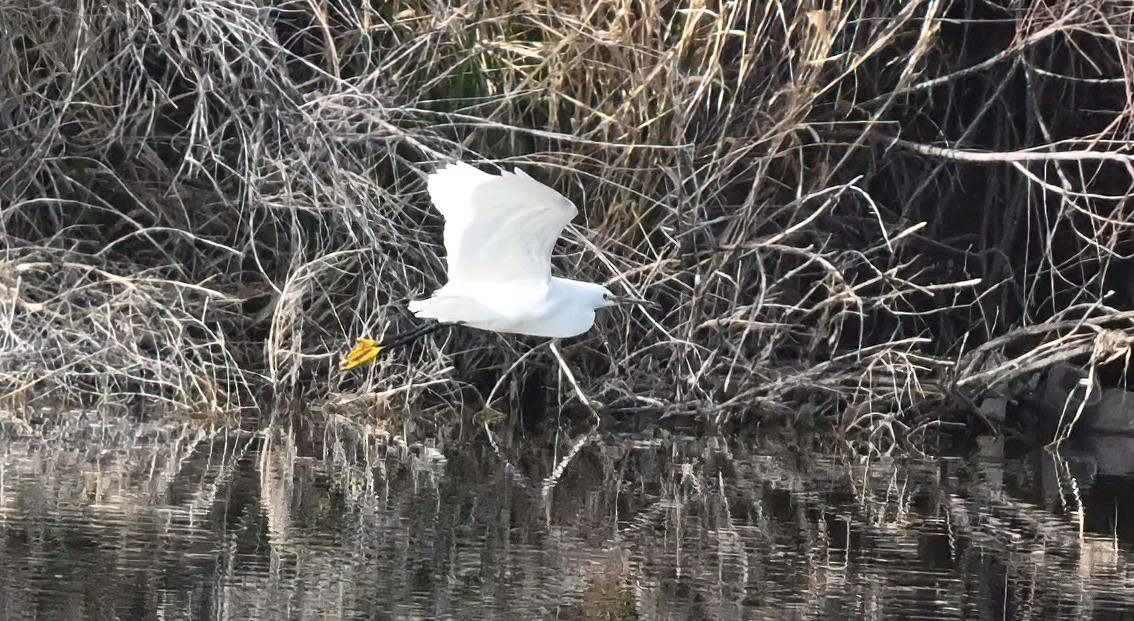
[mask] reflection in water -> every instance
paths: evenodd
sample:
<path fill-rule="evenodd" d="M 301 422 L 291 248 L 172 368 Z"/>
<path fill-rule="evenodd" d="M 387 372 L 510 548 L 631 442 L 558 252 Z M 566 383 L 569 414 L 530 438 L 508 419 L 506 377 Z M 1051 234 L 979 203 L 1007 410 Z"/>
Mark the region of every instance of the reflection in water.
<path fill-rule="evenodd" d="M 547 448 L 525 439 L 503 456 L 480 436 L 441 449 L 399 448 L 333 430 L 219 434 L 188 427 L 145 428 L 100 420 L 81 427 L 0 435 L 0 619 L 195 618 L 739 619 L 828 618 L 1134 618 L 1132 452 L 1100 454 L 1082 446 L 1057 459 L 1045 452 L 1008 460 L 993 441 L 970 459 L 880 460 L 789 454 L 718 438 L 683 438 L 606 435 L 584 446 L 557 477 L 549 480 L 569 443 Z"/>

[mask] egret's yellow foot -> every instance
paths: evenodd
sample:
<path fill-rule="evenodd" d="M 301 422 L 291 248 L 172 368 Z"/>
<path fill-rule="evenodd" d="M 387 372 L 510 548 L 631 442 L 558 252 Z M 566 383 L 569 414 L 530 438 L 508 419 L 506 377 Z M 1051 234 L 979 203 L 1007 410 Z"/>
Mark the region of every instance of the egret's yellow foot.
<path fill-rule="evenodd" d="M 340 370 L 345 371 L 374 362 L 379 355 L 386 347 L 383 342 L 371 339 L 363 338 L 357 338 L 357 344 L 340 362 Z"/>

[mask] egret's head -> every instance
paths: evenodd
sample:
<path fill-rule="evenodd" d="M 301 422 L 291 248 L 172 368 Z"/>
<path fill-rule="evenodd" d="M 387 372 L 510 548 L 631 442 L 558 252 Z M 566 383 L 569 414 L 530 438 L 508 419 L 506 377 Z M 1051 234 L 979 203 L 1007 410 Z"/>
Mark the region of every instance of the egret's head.
<path fill-rule="evenodd" d="M 590 305 L 595 309 L 608 307 L 618 305 L 615 300 L 616 296 L 605 287 L 600 285 L 594 284 L 593 294 L 592 292 L 593 297 Z"/>

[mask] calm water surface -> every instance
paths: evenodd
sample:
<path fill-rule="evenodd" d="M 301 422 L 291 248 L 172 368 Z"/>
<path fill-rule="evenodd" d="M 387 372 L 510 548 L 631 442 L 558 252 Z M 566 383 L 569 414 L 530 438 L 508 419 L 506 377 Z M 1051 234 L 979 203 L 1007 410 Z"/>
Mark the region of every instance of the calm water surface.
<path fill-rule="evenodd" d="M 601 434 L 565 461 L 571 439 L 490 441 L 483 431 L 444 447 L 407 446 L 343 429 L 279 429 L 263 433 L 212 431 L 184 425 L 145 426 L 77 415 L 66 427 L 6 427 L 0 438 L 0 619 L 847 619 L 1134 619 L 1134 440 L 1084 442 L 1057 455 L 1039 452 L 1008 457 L 993 439 L 963 458 L 871 458 L 803 453 L 722 438 Z"/>

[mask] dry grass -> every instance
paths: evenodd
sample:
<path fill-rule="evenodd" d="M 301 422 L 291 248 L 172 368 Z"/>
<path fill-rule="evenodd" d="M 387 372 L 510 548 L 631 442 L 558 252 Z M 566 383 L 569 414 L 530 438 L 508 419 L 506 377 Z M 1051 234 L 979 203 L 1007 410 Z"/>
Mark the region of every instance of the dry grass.
<path fill-rule="evenodd" d="M 359 390 L 357 377 L 339 377 L 333 362 L 356 336 L 407 327 L 404 301 L 438 286 L 442 276 L 439 222 L 423 192 L 422 176 L 447 159 L 523 167 L 573 197 L 585 214 L 561 245 L 560 270 L 655 300 L 662 312 L 608 315 L 593 333 L 564 348 L 586 393 L 612 409 L 692 415 L 715 422 L 837 414 L 839 427 L 896 439 L 927 407 L 975 402 L 991 390 L 1010 391 L 1019 365 L 999 371 L 990 357 L 1059 346 L 1087 325 L 1130 339 L 1132 235 L 1133 3 L 1104 0 L 1032 3 L 927 0 L 879 2 L 583 2 L 365 3 L 348 0 L 258 4 L 110 2 L 98 9 L 49 0 L 21 0 L 1 11 L 0 148 L 3 243 L 0 268 L 0 391 L 6 399 L 136 404 L 149 398 L 205 410 L 250 405 L 261 390 L 320 401 L 330 393 Z M 555 364 L 544 352 L 517 362 L 534 342 L 462 331 L 386 360 L 361 388 L 396 396 L 390 406 L 479 408 L 505 371 L 515 378 L 495 393 L 515 406 L 530 369 Z"/>

